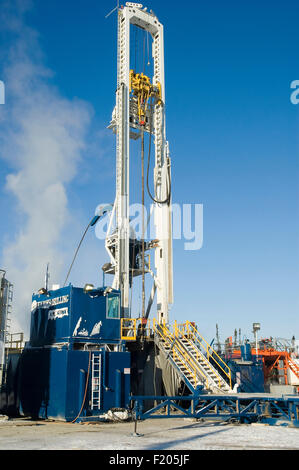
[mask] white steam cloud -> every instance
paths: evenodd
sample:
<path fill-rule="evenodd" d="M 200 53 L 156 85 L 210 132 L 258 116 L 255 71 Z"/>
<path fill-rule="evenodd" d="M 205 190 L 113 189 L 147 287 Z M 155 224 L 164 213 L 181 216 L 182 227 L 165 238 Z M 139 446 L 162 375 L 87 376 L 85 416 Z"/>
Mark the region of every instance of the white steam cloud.
<path fill-rule="evenodd" d="M 53 282 L 61 280 L 61 271 L 65 264 L 63 249 L 59 242 L 71 216 L 68 205 L 67 186 L 77 174 L 79 161 L 86 144 L 92 110 L 88 104 L 77 99 L 71 100 L 66 99 L 50 84 L 51 72 L 43 66 L 43 55 L 38 42 L 38 34 L 26 25 L 23 17 L 30 6 L 30 1 L 10 1 L 6 3 L 1 2 L 0 32 L 10 34 L 12 46 L 5 59 L 3 70 L 6 89 L 6 104 L 0 108 L 0 157 L 10 169 L 6 177 L 5 188 L 16 199 L 16 225 L 18 229 L 14 239 L 8 241 L 2 249 L 1 267 L 7 270 L 7 277 L 14 285 L 14 297 L 12 323 L 12 331 L 28 331 L 30 315 L 31 295 L 42 284 L 47 262 L 51 264 L 51 275 Z"/>

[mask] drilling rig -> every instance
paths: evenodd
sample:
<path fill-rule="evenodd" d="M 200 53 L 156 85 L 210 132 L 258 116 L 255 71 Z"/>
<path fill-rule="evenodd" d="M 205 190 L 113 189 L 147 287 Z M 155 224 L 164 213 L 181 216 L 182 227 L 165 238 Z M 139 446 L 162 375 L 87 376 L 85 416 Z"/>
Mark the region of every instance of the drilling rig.
<path fill-rule="evenodd" d="M 168 393 L 176 394 L 181 387 L 187 386 L 189 392 L 194 393 L 201 387 L 226 393 L 231 391 L 230 369 L 198 332 L 195 325 L 188 322 L 178 327 L 177 322 L 172 333 L 170 324 L 169 311 L 173 301 L 172 203 L 171 162 L 168 142 L 166 138 L 166 101 L 164 69 L 164 35 L 163 26 L 155 14 L 141 4 L 127 2 L 125 6 L 118 9 L 117 66 L 116 102 L 109 127 L 116 135 L 116 196 L 110 216 L 105 246 L 111 261 L 103 266 L 103 272 L 114 275 L 112 287 L 121 292 L 121 325 L 122 337 L 132 355 L 132 363 L 138 363 L 137 369 L 143 371 L 143 379 L 131 382 L 131 388 L 137 390 L 142 383 L 156 382 L 153 371 L 160 369 L 161 383 L 155 385 L 155 390 L 159 387 Z M 136 185 L 141 188 L 142 230 L 140 239 L 131 236 L 130 215 L 130 189 Z M 142 277 L 142 306 L 140 318 L 140 329 L 136 329 L 136 318 L 132 320 L 132 310 L 130 300 L 136 277 Z M 145 241 L 145 232 L 151 216 L 154 220 L 154 231 L 152 239 Z M 152 329 L 146 327 L 155 295 L 156 301 Z M 145 275 L 152 278 L 152 286 L 147 300 L 145 286 Z M 137 177 L 130 178 L 139 157 L 141 161 L 141 171 Z M 150 217 L 145 221 L 145 196 L 151 201 Z M 137 160 L 135 154 L 130 165 L 131 150 L 135 142 L 140 143 Z M 150 170 L 151 147 L 154 147 L 154 169 Z M 154 251 L 154 269 L 149 261 L 150 251 Z M 143 341 L 144 337 L 149 339 L 146 345 Z M 141 50 L 141 60 L 136 60 Z M 145 369 L 146 362 L 152 365 Z M 145 163 L 145 153 L 149 154 Z M 144 330 L 151 331 L 147 336 Z"/>
<path fill-rule="evenodd" d="M 189 416 L 198 418 L 204 415 L 226 419 L 230 417 L 251 420 L 269 413 L 269 398 L 245 395 L 243 404 L 236 392 L 240 385 L 247 391 L 250 384 L 249 376 L 262 378 L 262 362 L 251 361 L 250 344 L 241 345 L 238 361 L 225 362 L 226 357 L 222 354 L 217 325 L 217 352 L 200 334 L 195 323 L 185 319 L 184 323 L 171 322 L 169 313 L 173 300 L 172 207 L 171 161 L 168 142 L 166 138 L 166 109 L 164 63 L 164 39 L 163 26 L 155 14 L 139 3 L 126 2 L 125 6 L 116 6 L 117 14 L 117 70 L 116 99 L 109 128 L 115 133 L 116 149 L 116 182 L 114 203 L 99 207 L 95 216 L 88 225 L 76 251 L 75 256 L 89 227 L 93 227 L 102 217 L 109 217 L 105 245 L 109 260 L 102 266 L 103 274 L 113 276 L 112 282 L 99 288 L 87 283 L 84 287 L 75 287 L 67 282 L 73 262 L 62 287 L 55 285 L 49 289 L 47 272 L 45 285 L 32 295 L 30 337 L 20 356 L 17 367 L 6 369 L 17 371 L 10 374 L 13 394 L 17 399 L 15 405 L 19 414 L 36 418 L 49 418 L 73 422 L 114 418 L 118 421 L 130 417 L 145 419 L 165 407 L 164 417 L 171 417 L 171 409 L 180 411 L 175 417 Z M 135 192 L 141 204 L 141 236 L 136 237 L 130 211 Z M 282 416 L 288 408 L 291 420 L 296 415 L 298 423 L 298 401 L 283 401 Z M 299 365 L 285 355 L 284 374 L 287 366 L 295 377 L 299 378 Z M 141 284 L 140 311 L 132 307 L 132 295 L 136 293 L 139 280 Z M 148 226 L 153 219 L 154 231 L 146 235 Z M 149 216 L 145 217 L 147 199 L 151 204 Z M 274 412 L 278 412 L 277 398 L 273 398 Z M 154 311 L 152 325 L 149 320 L 150 311 Z M 152 150 L 154 154 L 152 169 L 150 164 Z M 149 262 L 154 252 L 154 263 Z M 156 308 L 152 307 L 156 296 Z M 275 355 L 276 361 L 283 356 Z"/>
<path fill-rule="evenodd" d="M 98 287 L 88 283 L 82 288 L 67 283 L 73 261 L 62 288 L 57 284 L 50 289 L 47 282 L 32 296 L 30 338 L 20 356 L 18 383 L 19 413 L 33 417 L 60 419 L 73 422 L 86 419 L 102 419 L 107 413 L 122 410 L 128 411 L 134 394 L 153 397 L 158 394 L 177 395 L 186 391 L 193 396 L 203 387 L 210 392 L 230 393 L 232 387 L 230 369 L 199 333 L 195 324 L 187 321 L 179 326 L 175 321 L 173 332 L 168 313 L 173 302 L 171 159 L 166 135 L 164 59 L 164 41 L 163 26 L 155 14 L 140 4 L 127 2 L 125 6 L 117 7 L 117 76 L 116 99 L 109 128 L 114 132 L 116 143 L 116 183 L 114 203 L 100 206 L 85 231 L 76 251 L 75 256 L 89 227 L 93 227 L 99 219 L 108 216 L 108 224 L 105 245 L 109 259 L 102 267 L 105 280 L 107 275 L 113 276 L 112 282 Z M 131 201 L 135 192 L 141 204 L 141 235 L 137 238 L 130 216 Z M 132 296 L 141 280 L 141 308 L 139 312 L 132 308 Z M 145 217 L 145 200 L 152 202 L 149 217 Z M 147 238 L 146 231 L 152 220 L 154 229 Z M 149 320 L 150 310 L 154 311 L 152 325 Z M 150 163 L 152 149 L 154 154 L 152 168 Z M 152 266 L 150 253 L 154 253 L 154 262 Z M 152 307 L 156 296 L 156 308 Z"/>
<path fill-rule="evenodd" d="M 130 298 L 130 291 L 133 287 L 134 277 L 142 276 L 142 313 L 143 325 L 147 321 L 155 294 L 157 295 L 157 314 L 158 322 L 169 323 L 169 309 L 173 301 L 172 231 L 171 214 L 171 163 L 168 143 L 166 139 L 165 110 L 164 45 L 163 26 L 152 11 L 148 12 L 141 4 L 127 2 L 125 7 L 118 8 L 117 71 L 117 79 L 116 102 L 109 127 L 116 134 L 116 196 L 110 218 L 106 241 L 106 248 L 111 261 L 103 266 L 104 272 L 114 275 L 112 287 L 121 291 L 121 317 L 126 318 L 131 317 Z M 130 235 L 130 150 L 133 141 L 140 141 L 141 169 L 141 185 L 142 227 L 141 240 L 132 239 Z M 148 223 L 145 219 L 145 187 L 152 203 L 151 215 L 154 219 L 155 233 L 154 239 L 145 242 L 144 236 Z M 152 60 L 151 77 L 145 74 L 145 56 L 138 64 L 136 58 L 138 48 L 142 49 L 143 40 L 143 54 L 148 53 L 147 70 Z M 150 189 L 150 154 L 153 146 L 155 155 L 155 165 L 153 169 L 153 190 Z M 145 275 L 150 275 L 152 279 L 152 286 L 148 300 L 145 297 Z M 153 271 L 149 265 L 147 254 L 154 249 L 155 266 Z M 148 146 L 147 172 L 145 170 L 145 147 L 146 135 Z M 139 184 L 133 179 L 133 185 Z M 133 63 L 135 51 L 135 68 Z"/>

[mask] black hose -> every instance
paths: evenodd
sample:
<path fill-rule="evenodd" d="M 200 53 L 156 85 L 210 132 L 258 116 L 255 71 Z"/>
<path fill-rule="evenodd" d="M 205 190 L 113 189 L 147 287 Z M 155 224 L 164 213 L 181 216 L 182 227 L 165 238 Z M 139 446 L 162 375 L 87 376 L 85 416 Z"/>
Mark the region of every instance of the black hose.
<path fill-rule="evenodd" d="M 91 350 L 89 353 L 88 369 L 86 379 L 84 395 L 81 406 L 80 410 L 78 414 L 75 419 L 70 422 L 74 424 L 79 417 L 80 416 L 83 409 L 86 398 L 87 391 L 89 379 L 90 373 L 91 355 Z"/>
<path fill-rule="evenodd" d="M 91 225 L 94 219 L 92 219 L 92 221 L 90 221 L 84 232 L 82 237 L 77 248 L 71 264 L 69 269 L 65 280 L 64 283 L 63 287 L 65 287 L 67 281 L 74 263 L 75 260 L 81 245 L 89 228 Z"/>
<path fill-rule="evenodd" d="M 151 148 L 152 128 L 152 103 L 150 106 L 150 116 L 149 137 L 149 148 L 148 153 L 147 174 L 147 182 L 146 180 L 148 194 L 153 201 L 158 204 L 163 204 L 167 203 L 168 205 L 170 204 L 171 194 L 171 184 L 170 169 L 168 165 L 168 172 L 169 188 L 168 195 L 166 199 L 162 201 L 156 199 L 151 193 L 149 186 L 149 172 L 150 162 Z"/>

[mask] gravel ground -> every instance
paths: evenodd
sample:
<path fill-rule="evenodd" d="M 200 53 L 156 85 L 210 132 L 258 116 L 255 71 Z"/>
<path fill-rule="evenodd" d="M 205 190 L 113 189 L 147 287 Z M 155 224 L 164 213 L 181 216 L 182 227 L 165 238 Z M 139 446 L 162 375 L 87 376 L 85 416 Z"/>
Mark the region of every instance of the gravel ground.
<path fill-rule="evenodd" d="M 169 451 L 178 450 L 299 450 L 299 429 L 283 426 L 272 426 L 261 424 L 242 425 L 211 422 L 206 421 L 201 422 L 183 418 L 173 418 L 171 419 L 155 419 L 138 422 L 137 432 L 139 436 L 134 435 L 134 426 L 133 422 L 88 424 L 56 422 L 36 421 L 21 419 L 0 420 L 0 450 L 116 450 L 120 451 L 151 450 Z"/>

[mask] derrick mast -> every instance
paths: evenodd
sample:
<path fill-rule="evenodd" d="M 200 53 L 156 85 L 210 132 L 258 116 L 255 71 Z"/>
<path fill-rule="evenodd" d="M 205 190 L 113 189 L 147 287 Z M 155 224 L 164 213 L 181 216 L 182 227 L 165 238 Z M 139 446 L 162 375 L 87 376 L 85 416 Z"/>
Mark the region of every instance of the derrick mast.
<path fill-rule="evenodd" d="M 168 311 L 173 299 L 171 204 L 171 167 L 168 143 L 166 139 L 165 112 L 164 47 L 163 26 L 155 15 L 140 4 L 126 2 L 125 6 L 118 9 L 118 34 L 116 103 L 110 125 L 116 135 L 116 196 L 106 238 L 106 246 L 111 263 L 107 263 L 106 272 L 114 275 L 113 288 L 121 290 L 121 317 L 130 317 L 129 300 L 132 278 L 138 275 L 152 274 L 153 284 L 146 312 L 141 315 L 147 318 L 155 293 L 157 293 L 157 308 L 158 320 L 168 322 Z M 144 138 L 146 134 L 155 152 L 155 165 L 151 179 L 152 191 L 147 187 L 152 202 L 155 231 L 155 239 L 146 243 L 143 236 L 141 241 L 143 257 L 140 266 L 133 266 L 130 257 L 130 227 L 129 216 L 130 194 L 130 145 L 132 141 L 140 139 L 144 159 Z M 132 25 L 148 34 L 151 40 L 153 67 L 152 77 L 147 76 L 139 70 L 134 70 L 130 62 L 130 37 Z M 155 268 L 153 271 L 146 262 L 144 252 L 151 249 L 155 250 Z M 116 225 L 112 231 L 112 219 Z"/>

